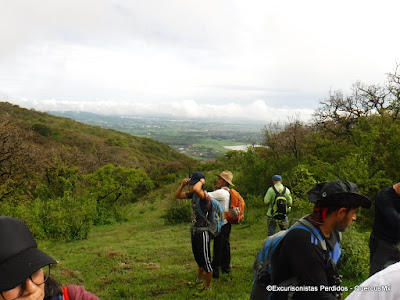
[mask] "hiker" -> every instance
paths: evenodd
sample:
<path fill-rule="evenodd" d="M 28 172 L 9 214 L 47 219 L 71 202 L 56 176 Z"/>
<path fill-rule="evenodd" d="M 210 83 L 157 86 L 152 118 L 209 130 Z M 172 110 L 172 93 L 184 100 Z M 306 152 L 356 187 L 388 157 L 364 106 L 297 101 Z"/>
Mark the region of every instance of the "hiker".
<path fill-rule="evenodd" d="M 277 223 L 281 230 L 287 229 L 289 227 L 289 223 L 287 215 L 289 208 L 292 204 L 292 199 L 291 194 L 289 188 L 285 187 L 282 183 L 282 175 L 273 175 L 272 178 L 273 185 L 267 191 L 264 198 L 264 203 L 269 206 L 267 213 L 268 236 L 275 235 Z M 283 208 L 277 207 L 278 197 L 282 198 L 282 202 Z M 280 212 L 280 209 L 285 210 Z"/>
<path fill-rule="evenodd" d="M 230 274 L 230 263 L 231 259 L 230 246 L 230 241 L 231 223 L 224 219 L 220 234 L 214 238 L 212 267 L 213 269 L 213 278 L 219 278 L 219 273 L 221 268 L 222 273 Z M 224 212 L 227 212 L 229 209 L 229 201 L 230 199 L 229 186 L 233 186 L 232 182 L 233 176 L 230 171 L 222 171 L 218 176 L 217 180 L 216 185 L 213 192 L 209 192 L 208 195 L 212 198 L 219 201 L 223 208 Z"/>
<path fill-rule="evenodd" d="M 197 277 L 194 282 L 188 283 L 195 286 L 203 284 L 203 275 L 205 278 L 205 282 L 203 286 L 196 295 L 201 296 L 209 294 L 211 291 L 211 284 L 213 271 L 210 258 L 210 233 L 206 230 L 202 229 L 207 226 L 207 222 L 206 218 L 203 218 L 197 210 L 196 203 L 197 197 L 200 198 L 200 208 L 205 216 L 211 210 L 211 197 L 203 190 L 203 186 L 205 183 L 205 177 L 201 172 L 197 171 L 190 176 L 192 177 L 184 179 L 176 191 L 175 196 L 176 199 L 192 199 L 192 205 L 193 211 L 192 218 L 191 237 L 192 249 L 195 260 L 198 266 L 198 270 Z M 186 185 L 188 188 L 189 192 L 182 192 Z"/>
<path fill-rule="evenodd" d="M 375 219 L 372 231 L 370 237 L 370 276 L 383 269 L 393 263 L 400 261 L 400 182 L 385 188 L 378 193 L 375 199 Z"/>
<path fill-rule="evenodd" d="M 33 299 L 38 300 L 61 300 L 65 299 L 76 300 L 98 300 L 100 299 L 88 292 L 81 286 L 76 286 L 70 285 L 66 286 L 62 286 L 53 279 L 50 275 L 51 265 L 57 264 L 55 260 L 37 248 L 36 242 L 28 228 L 23 221 L 10 217 L 0 215 L 0 300 L 12 300 L 16 299 L 23 300 Z"/>
<path fill-rule="evenodd" d="M 366 197 L 361 195 L 357 185 L 351 182 L 339 180 L 334 180 L 329 182 L 318 184 L 308 192 L 309 201 L 315 204 L 312 213 L 304 218 L 315 227 L 313 231 L 296 228 L 296 223 L 289 230 L 272 255 L 271 261 L 272 285 L 281 286 L 289 286 L 308 287 L 308 290 L 285 292 L 274 292 L 271 299 L 288 299 L 288 296 L 293 296 L 293 299 L 321 300 L 326 299 L 340 299 L 340 287 L 341 281 L 338 272 L 338 262 L 341 254 L 340 245 L 341 234 L 356 218 L 356 214 L 360 206 L 367 208 L 371 207 L 371 202 Z"/>
<path fill-rule="evenodd" d="M 346 300 L 395 300 L 400 299 L 400 287 L 399 283 L 400 279 L 400 262 L 397 262 L 380 271 L 376 273 L 372 276 L 359 285 L 353 287 L 351 294 L 346 297 Z"/>

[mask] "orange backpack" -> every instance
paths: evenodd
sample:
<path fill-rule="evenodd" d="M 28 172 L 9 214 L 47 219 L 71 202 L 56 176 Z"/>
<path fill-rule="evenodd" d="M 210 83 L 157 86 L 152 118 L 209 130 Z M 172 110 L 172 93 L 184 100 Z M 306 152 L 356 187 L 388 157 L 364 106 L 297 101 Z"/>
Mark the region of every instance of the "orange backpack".
<path fill-rule="evenodd" d="M 225 217 L 229 223 L 234 224 L 239 224 L 242 220 L 244 216 L 244 214 L 245 202 L 241 196 L 236 190 L 230 188 L 229 193 L 230 191 L 229 211 L 225 212 Z"/>

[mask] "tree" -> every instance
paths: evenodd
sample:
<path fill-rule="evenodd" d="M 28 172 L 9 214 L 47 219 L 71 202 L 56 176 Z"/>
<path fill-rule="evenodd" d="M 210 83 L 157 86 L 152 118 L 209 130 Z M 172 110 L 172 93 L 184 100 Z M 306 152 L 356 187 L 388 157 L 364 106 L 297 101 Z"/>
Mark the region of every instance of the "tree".
<path fill-rule="evenodd" d="M 399 64 L 397 64 L 394 72 L 389 74 L 388 75 L 388 88 L 390 95 L 391 99 L 392 97 L 391 103 L 388 108 L 392 113 L 393 119 L 399 119 L 400 115 L 400 79 L 399 68 Z"/>
<path fill-rule="evenodd" d="M 387 81 L 385 85 L 377 84 L 372 84 L 368 85 L 357 81 L 352 87 L 352 93 L 346 96 L 340 91 L 331 92 L 328 98 L 320 101 L 321 107 L 317 109 L 314 115 L 316 125 L 320 126 L 326 130 L 333 133 L 338 137 L 343 136 L 352 137 L 352 130 L 360 117 L 368 117 L 375 114 L 382 115 L 389 115 L 394 119 L 398 119 L 400 111 L 400 76 L 398 70 L 398 64 L 394 72 L 387 75 Z"/>
<path fill-rule="evenodd" d="M 289 122 L 282 128 L 277 124 L 271 124 L 269 128 L 265 128 L 263 133 L 264 137 L 263 145 L 267 146 L 273 154 L 273 155 L 278 162 L 282 160 L 282 155 L 291 155 L 295 160 L 296 164 L 300 164 L 304 154 L 310 152 L 308 151 L 309 143 L 308 143 L 313 131 L 311 126 L 305 124 L 297 118 L 289 118 Z"/>

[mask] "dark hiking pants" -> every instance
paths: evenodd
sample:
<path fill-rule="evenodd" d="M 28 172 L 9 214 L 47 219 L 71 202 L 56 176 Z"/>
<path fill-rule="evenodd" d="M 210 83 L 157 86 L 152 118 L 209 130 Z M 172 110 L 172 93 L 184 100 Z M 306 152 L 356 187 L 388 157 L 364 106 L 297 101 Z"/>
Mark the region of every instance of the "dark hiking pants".
<path fill-rule="evenodd" d="M 400 261 L 400 242 L 394 243 L 396 242 L 390 242 L 382 239 L 378 237 L 372 231 L 370 238 L 370 242 L 369 246 L 370 250 L 370 272 L 369 277 L 376 273 L 382 270 L 388 266 L 399 261 Z"/>
<path fill-rule="evenodd" d="M 213 257 L 212 266 L 215 273 L 218 273 L 220 268 L 221 268 L 223 272 L 229 273 L 230 271 L 231 254 L 230 249 L 230 239 L 231 225 L 232 224 L 228 223 L 222 226 L 221 231 L 219 235 L 215 237 L 214 241 L 213 250 Z"/>

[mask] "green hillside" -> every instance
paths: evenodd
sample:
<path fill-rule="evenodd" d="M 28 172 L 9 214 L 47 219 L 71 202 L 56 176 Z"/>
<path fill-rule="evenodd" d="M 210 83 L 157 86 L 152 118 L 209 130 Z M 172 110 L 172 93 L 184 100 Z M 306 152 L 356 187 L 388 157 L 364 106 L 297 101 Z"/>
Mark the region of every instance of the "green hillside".
<path fill-rule="evenodd" d="M 20 218 L 30 224 L 35 235 L 39 237 L 75 239 L 85 238 L 94 224 L 110 223 L 125 218 L 118 208 L 122 205 L 137 201 L 148 192 L 163 184 L 174 181 L 180 172 L 187 173 L 193 171 L 196 161 L 179 153 L 163 143 L 146 138 L 133 136 L 125 133 L 84 124 L 66 118 L 53 116 L 45 113 L 24 109 L 9 103 L 0 103 L 0 213 Z"/>
<path fill-rule="evenodd" d="M 133 168 L 141 168 L 150 174 L 157 169 L 165 168 L 165 174 L 173 173 L 194 162 L 186 156 L 180 154 L 165 144 L 146 138 L 134 136 L 117 131 L 104 129 L 98 126 L 92 126 L 81 123 L 68 118 L 58 117 L 45 113 L 32 110 L 28 110 L 9 103 L 0 102 L 0 118 L 3 128 L 7 123 L 9 131 L 11 128 L 18 132 L 19 137 L 39 148 L 40 152 L 46 152 L 50 149 L 60 156 L 64 155 L 65 162 L 79 167 L 83 172 L 93 172 L 103 165 L 110 164 Z"/>

